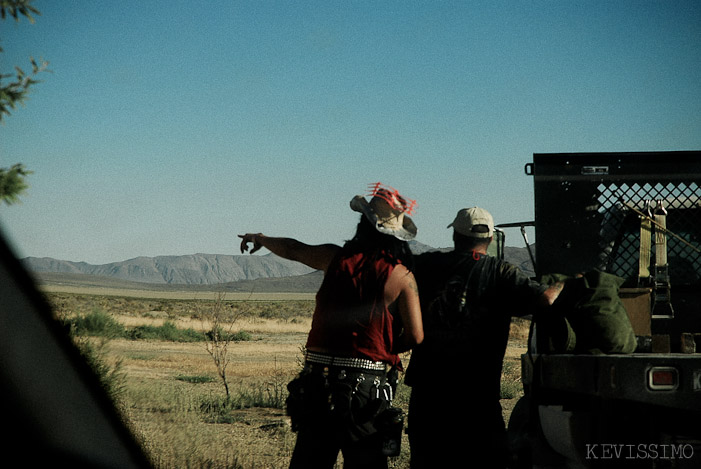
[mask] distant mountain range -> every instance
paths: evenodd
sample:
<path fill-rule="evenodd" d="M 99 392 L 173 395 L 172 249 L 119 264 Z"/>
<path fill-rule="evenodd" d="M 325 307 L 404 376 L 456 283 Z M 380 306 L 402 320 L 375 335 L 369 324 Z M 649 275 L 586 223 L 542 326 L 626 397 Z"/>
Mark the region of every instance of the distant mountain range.
<path fill-rule="evenodd" d="M 120 262 L 99 265 L 48 258 L 29 257 L 22 259 L 23 264 L 41 283 L 104 286 L 119 288 L 172 290 L 186 288 L 190 290 L 211 290 L 215 284 L 219 291 L 315 292 L 323 279 L 321 273 L 297 262 L 287 260 L 273 254 L 261 255 L 239 255 L 195 254 L 177 256 L 140 257 Z M 529 275 L 533 274 L 526 248 L 507 247 L 505 253 L 506 260 L 520 267 Z M 430 247 L 412 240 L 411 247 L 415 254 L 434 250 Z"/>
<path fill-rule="evenodd" d="M 263 255 L 234 255 L 195 254 L 191 255 L 146 257 L 140 257 L 124 261 L 100 265 L 94 265 L 83 262 L 75 262 L 45 258 L 28 257 L 22 260 L 28 270 L 37 273 L 51 272 L 55 273 L 78 274 L 105 277 L 143 283 L 159 284 L 209 285 L 261 278 L 297 276 L 309 273 L 314 270 L 303 264 L 281 258 L 273 254 Z"/>

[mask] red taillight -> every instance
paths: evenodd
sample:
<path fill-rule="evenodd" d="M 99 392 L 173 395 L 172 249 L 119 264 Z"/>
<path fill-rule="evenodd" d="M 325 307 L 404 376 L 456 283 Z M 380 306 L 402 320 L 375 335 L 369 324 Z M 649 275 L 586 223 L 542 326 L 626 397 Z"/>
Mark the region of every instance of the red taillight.
<path fill-rule="evenodd" d="M 648 385 L 651 390 L 673 390 L 677 388 L 679 383 L 678 375 L 678 369 L 671 367 L 653 367 L 648 370 Z"/>

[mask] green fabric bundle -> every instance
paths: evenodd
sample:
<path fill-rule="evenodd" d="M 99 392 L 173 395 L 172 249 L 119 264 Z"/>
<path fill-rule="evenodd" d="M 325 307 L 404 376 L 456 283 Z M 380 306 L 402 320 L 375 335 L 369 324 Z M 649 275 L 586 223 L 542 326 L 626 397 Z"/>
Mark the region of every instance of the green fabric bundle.
<path fill-rule="evenodd" d="M 637 345 L 636 337 L 626 311 L 618 293 L 624 279 L 598 270 L 593 270 L 576 277 L 567 276 L 562 274 L 548 274 L 541 277 L 540 282 L 547 285 L 561 281 L 565 281 L 565 288 L 555 303 L 553 309 L 545 313 L 551 351 L 559 353 L 585 353 L 596 354 L 633 353 Z"/>

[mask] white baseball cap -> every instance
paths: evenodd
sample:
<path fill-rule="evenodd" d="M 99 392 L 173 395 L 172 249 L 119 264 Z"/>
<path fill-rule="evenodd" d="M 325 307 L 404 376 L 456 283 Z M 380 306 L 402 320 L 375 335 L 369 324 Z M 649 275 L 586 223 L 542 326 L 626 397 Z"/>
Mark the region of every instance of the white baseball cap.
<path fill-rule="evenodd" d="M 465 236 L 479 238 L 488 238 L 492 237 L 494 229 L 494 223 L 493 218 L 489 212 L 479 207 L 472 207 L 459 210 L 454 220 L 447 228 L 453 227 L 456 232 Z"/>

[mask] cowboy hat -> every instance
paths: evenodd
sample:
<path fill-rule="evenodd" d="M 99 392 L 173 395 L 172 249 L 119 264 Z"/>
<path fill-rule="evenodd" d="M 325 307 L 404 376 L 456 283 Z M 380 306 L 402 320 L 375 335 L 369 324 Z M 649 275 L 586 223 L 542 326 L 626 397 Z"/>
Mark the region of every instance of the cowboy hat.
<path fill-rule="evenodd" d="M 371 192 L 372 197 L 369 202 L 363 195 L 356 195 L 350 202 L 351 209 L 364 215 L 379 232 L 390 235 L 404 241 L 412 240 L 416 236 L 417 228 L 413 221 L 405 214 L 412 210 L 415 205 L 415 201 L 407 201 L 394 189 L 382 187 L 378 183 L 370 187 L 374 188 Z"/>

